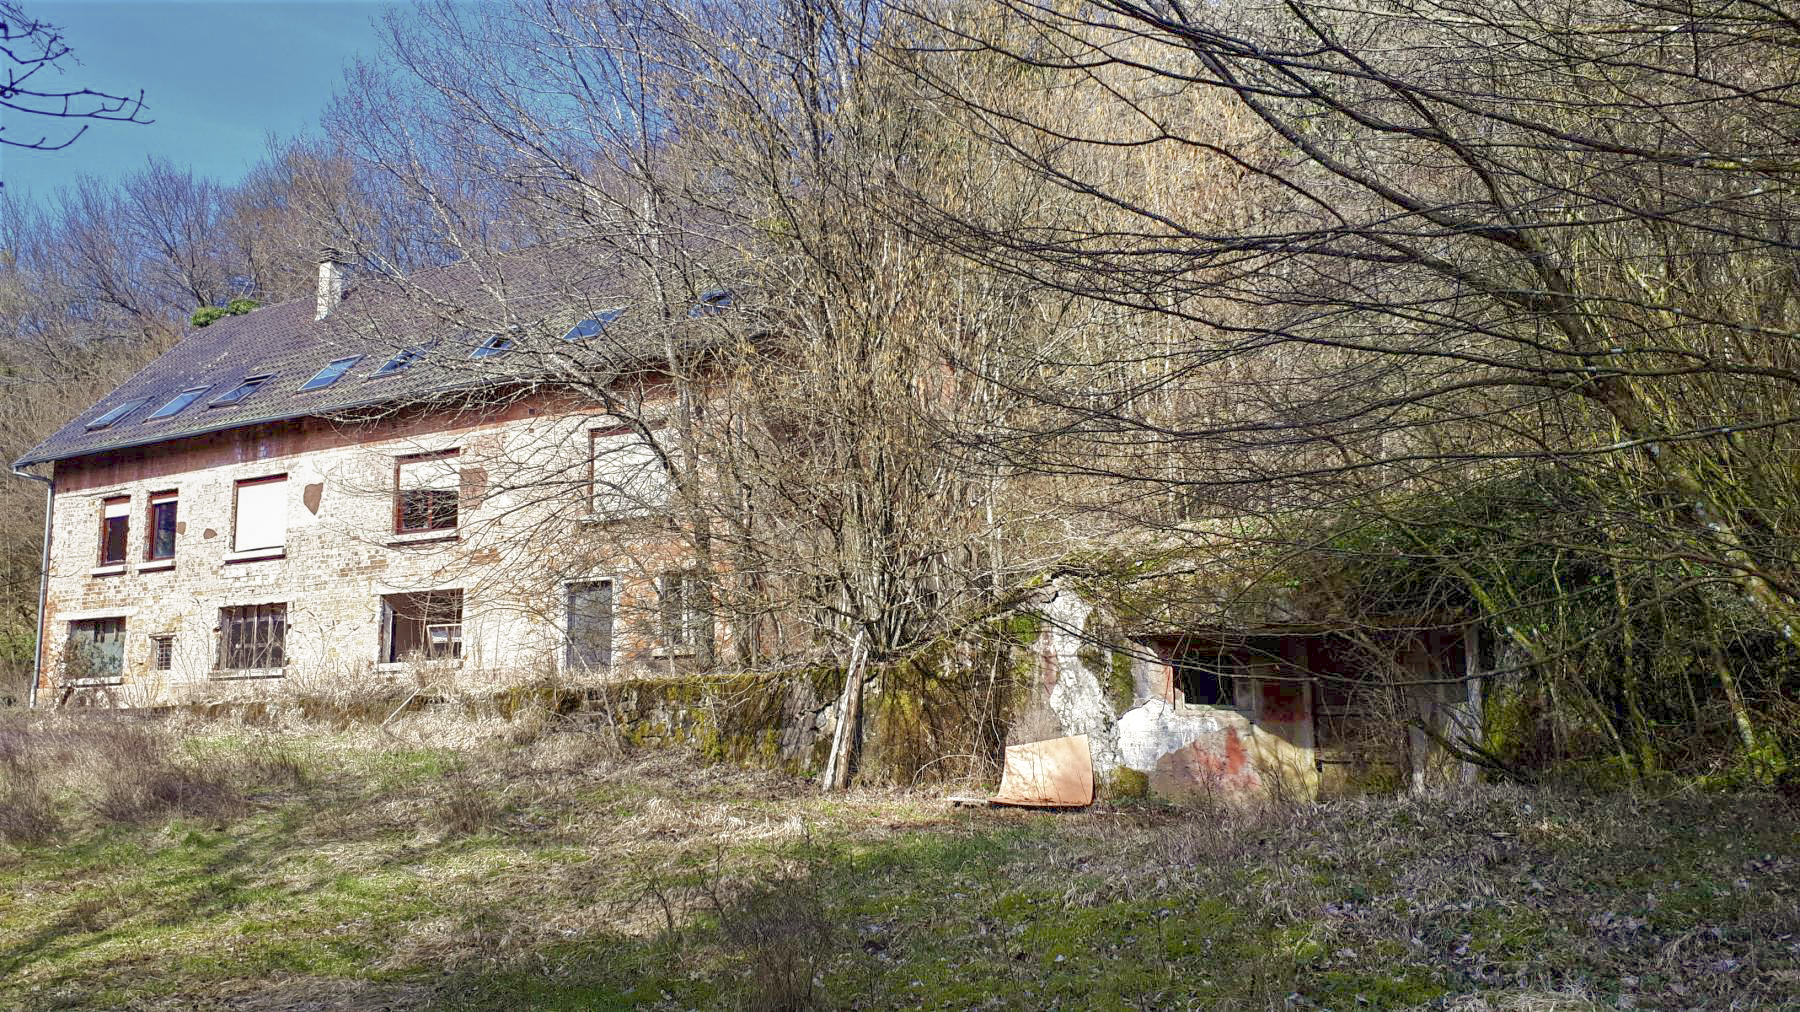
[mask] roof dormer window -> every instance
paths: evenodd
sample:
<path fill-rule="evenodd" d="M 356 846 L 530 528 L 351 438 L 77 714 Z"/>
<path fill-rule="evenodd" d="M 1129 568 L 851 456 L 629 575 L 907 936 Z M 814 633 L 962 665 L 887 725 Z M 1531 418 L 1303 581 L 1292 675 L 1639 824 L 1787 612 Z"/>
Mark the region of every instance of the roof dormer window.
<path fill-rule="evenodd" d="M 109 427 L 134 410 L 148 402 L 149 397 L 139 397 L 119 404 L 86 424 L 85 428 L 91 431 Z"/>
<path fill-rule="evenodd" d="M 733 293 L 727 289 L 713 289 L 701 294 L 698 300 L 690 309 L 687 315 L 693 318 L 721 313 L 733 307 Z"/>
<path fill-rule="evenodd" d="M 211 388 L 210 386 L 199 386 L 184 390 L 147 417 L 147 421 L 171 417 L 179 413 L 197 400 Z"/>
<path fill-rule="evenodd" d="M 297 392 L 307 392 L 327 388 L 334 384 L 365 356 L 356 355 L 333 360 L 315 374 L 299 388 Z"/>
<path fill-rule="evenodd" d="M 209 403 L 209 408 L 227 407 L 237 405 L 251 396 L 271 378 L 271 373 L 247 377 L 232 388 Z"/>
<path fill-rule="evenodd" d="M 562 336 L 563 341 L 576 342 L 597 336 L 605 330 L 607 326 L 620 318 L 624 312 L 624 308 L 620 307 L 604 311 L 578 323 Z"/>
<path fill-rule="evenodd" d="M 371 374 L 370 378 L 377 378 L 396 374 L 406 369 L 424 357 L 425 349 L 422 345 L 402 349 Z"/>
<path fill-rule="evenodd" d="M 471 358 L 478 359 L 497 356 L 513 349 L 515 342 L 512 336 L 504 334 L 498 334 L 488 338 L 471 353 Z"/>

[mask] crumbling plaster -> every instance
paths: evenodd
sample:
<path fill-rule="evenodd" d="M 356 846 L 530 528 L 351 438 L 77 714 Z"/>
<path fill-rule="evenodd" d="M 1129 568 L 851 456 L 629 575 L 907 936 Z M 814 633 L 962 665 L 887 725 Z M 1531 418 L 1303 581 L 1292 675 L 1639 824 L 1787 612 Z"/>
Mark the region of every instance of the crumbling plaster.
<path fill-rule="evenodd" d="M 1318 787 L 1310 685 L 1266 677 L 1241 684 L 1235 706 L 1188 706 L 1172 688 L 1172 666 L 1148 644 L 1096 644 L 1089 641 L 1096 605 L 1071 588 L 1056 583 L 1036 611 L 1044 619 L 1036 646 L 1042 696 L 1063 734 L 1088 734 L 1096 781 L 1105 784 L 1121 769 L 1144 774 L 1152 793 L 1181 800 L 1203 795 L 1279 794 L 1310 797 Z M 1118 650 L 1130 650 L 1131 702 L 1121 713 L 1101 679 L 1111 663 L 1091 664 L 1098 646 L 1104 658 Z"/>

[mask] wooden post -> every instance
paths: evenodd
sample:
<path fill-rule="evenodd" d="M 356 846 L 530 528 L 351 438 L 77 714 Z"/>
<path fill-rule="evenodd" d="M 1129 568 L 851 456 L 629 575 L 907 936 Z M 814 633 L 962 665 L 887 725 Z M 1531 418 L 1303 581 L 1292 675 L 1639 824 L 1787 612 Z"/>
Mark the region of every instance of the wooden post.
<path fill-rule="evenodd" d="M 862 693 L 862 673 L 864 630 L 859 630 L 853 642 L 843 688 L 839 698 L 837 723 L 821 783 L 824 792 L 840 791 L 848 788 L 851 763 L 855 747 L 855 726 L 860 720 Z"/>

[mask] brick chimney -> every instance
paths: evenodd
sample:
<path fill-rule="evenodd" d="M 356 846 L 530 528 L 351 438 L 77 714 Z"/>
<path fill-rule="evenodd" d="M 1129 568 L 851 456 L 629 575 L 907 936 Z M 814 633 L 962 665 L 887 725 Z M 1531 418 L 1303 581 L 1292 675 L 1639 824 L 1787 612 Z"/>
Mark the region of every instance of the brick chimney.
<path fill-rule="evenodd" d="M 349 260 L 348 254 L 331 247 L 323 247 L 320 252 L 319 258 L 315 321 L 324 320 L 343 299 L 346 270 Z"/>

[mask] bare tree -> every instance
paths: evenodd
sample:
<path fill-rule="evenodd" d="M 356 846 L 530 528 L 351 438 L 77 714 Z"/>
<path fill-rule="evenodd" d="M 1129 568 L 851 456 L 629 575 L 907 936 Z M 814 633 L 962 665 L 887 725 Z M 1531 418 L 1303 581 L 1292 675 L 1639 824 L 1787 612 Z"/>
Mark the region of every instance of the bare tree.
<path fill-rule="evenodd" d="M 969 368 L 1057 329 L 1056 315 L 1015 278 L 957 268 L 944 251 L 915 237 L 888 209 L 890 195 L 920 187 L 969 203 L 1034 199 L 1024 190 L 983 190 L 985 166 L 965 158 L 910 80 L 871 55 L 870 40 L 882 30 L 873 6 L 853 4 L 722 5 L 618 2 L 578 7 L 523 2 L 507 7 L 423 6 L 417 27 L 394 23 L 395 77 L 347 97 L 337 133 L 474 265 L 513 245 L 571 248 L 592 273 L 621 276 L 630 294 L 617 325 L 647 351 L 642 381 L 594 360 L 536 358 L 544 385 L 578 394 L 572 409 L 641 438 L 669 474 L 667 515 L 729 636 L 711 662 L 736 668 L 848 662 L 858 642 L 871 663 L 846 689 L 846 721 L 857 725 L 856 689 L 1017 604 L 1022 586 L 1058 554 L 1061 534 L 999 473 L 974 469 L 951 435 L 978 416 L 996 424 L 1023 402 Z M 629 554 L 635 530 L 542 526 L 531 542 L 568 545 L 572 557 Z M 578 475 L 520 468 L 493 479 L 512 494 L 562 502 L 564 524 Z M 405 102 L 365 102 L 356 95 L 399 95 Z"/>
<path fill-rule="evenodd" d="M 93 121 L 148 123 L 153 121 L 140 119 L 144 106 L 142 90 L 135 96 L 112 94 L 91 89 L 58 90 L 48 78 L 64 71 L 73 54 L 58 27 L 28 16 L 18 4 L 8 0 L 0 4 L 0 52 L 6 56 L 5 82 L 0 84 L 0 107 L 22 116 L 81 122 L 65 135 L 4 136 L 5 127 L 0 125 L 0 145 L 47 151 L 65 149 L 86 132 Z"/>
<path fill-rule="evenodd" d="M 1595 521 L 1564 547 L 1699 577 L 1716 614 L 1754 615 L 1763 635 L 1800 642 L 1800 588 L 1793 568 L 1795 479 L 1785 454 L 1795 420 L 1793 203 L 1795 82 L 1791 21 L 1764 6 L 1595 0 L 1549 14 L 1529 5 L 1402 0 L 1346 7 L 1293 1 L 1203 8 L 1182 3 L 1001 4 L 991 16 L 912 10 L 919 38 L 900 59 L 967 111 L 971 128 L 1090 207 L 1089 223 L 984 221 L 926 211 L 928 227 L 976 259 L 1055 288 L 1166 319 L 1171 339 L 1144 355 L 1155 367 L 1118 370 L 1132 349 L 1086 361 L 1045 357 L 1054 380 L 1035 386 L 1054 423 L 1044 430 L 996 434 L 996 444 L 1042 467 L 1179 490 L 1215 507 L 1196 534 L 1282 555 L 1293 550 L 1240 490 L 1276 493 L 1264 516 L 1394 508 L 1411 497 L 1555 467 L 1594 484 Z M 967 87 L 961 78 L 971 58 L 1009 62 L 1036 86 L 993 93 Z M 1187 475 L 1147 468 L 1143 447 L 1167 448 L 1189 462 Z M 1721 688 L 1749 723 L 1722 668 Z"/>

